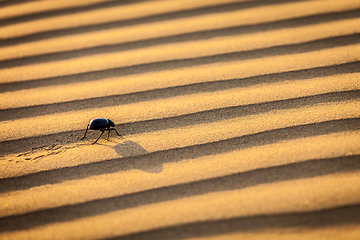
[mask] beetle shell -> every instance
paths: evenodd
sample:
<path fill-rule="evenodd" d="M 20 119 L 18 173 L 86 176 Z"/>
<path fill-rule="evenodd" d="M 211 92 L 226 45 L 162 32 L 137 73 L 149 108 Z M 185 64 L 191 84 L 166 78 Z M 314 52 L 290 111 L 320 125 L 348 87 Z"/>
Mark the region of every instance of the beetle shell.
<path fill-rule="evenodd" d="M 89 128 L 93 130 L 99 130 L 111 127 L 114 127 L 115 125 L 113 121 L 109 119 L 101 118 L 96 118 L 92 120 L 91 119 Z"/>

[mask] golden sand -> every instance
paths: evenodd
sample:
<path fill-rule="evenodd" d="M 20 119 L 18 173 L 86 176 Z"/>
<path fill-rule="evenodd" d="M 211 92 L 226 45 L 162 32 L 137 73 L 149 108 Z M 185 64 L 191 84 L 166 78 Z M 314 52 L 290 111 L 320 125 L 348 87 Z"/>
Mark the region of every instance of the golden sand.
<path fill-rule="evenodd" d="M 231 0 L 193 1 L 188 0 L 120 2 L 94 1 L 47 1 L 23 3 L 0 3 L 0 239 L 301 239 L 360 239 L 360 62 L 360 2 L 356 0 L 273 1 Z M 98 117 L 112 119 L 123 136 L 119 137 L 112 132 L 107 142 L 104 136 L 95 144 L 91 144 L 99 135 L 101 131 L 90 131 L 84 140 L 80 140 L 89 121 Z"/>

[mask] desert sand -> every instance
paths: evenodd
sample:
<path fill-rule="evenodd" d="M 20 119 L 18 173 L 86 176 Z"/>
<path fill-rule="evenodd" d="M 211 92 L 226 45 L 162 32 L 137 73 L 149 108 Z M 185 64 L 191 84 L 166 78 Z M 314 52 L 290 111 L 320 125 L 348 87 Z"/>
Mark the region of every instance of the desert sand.
<path fill-rule="evenodd" d="M 0 1 L 0 239 L 292 239 L 360 239 L 360 0 L 314 0 L 310 1 L 264 0 L 75 1 Z M 114 121 L 121 137 L 112 132 L 108 141 L 105 134 L 94 144 L 101 131 L 89 131 L 87 137 L 81 140 L 88 122 L 94 118 L 108 118 Z"/>

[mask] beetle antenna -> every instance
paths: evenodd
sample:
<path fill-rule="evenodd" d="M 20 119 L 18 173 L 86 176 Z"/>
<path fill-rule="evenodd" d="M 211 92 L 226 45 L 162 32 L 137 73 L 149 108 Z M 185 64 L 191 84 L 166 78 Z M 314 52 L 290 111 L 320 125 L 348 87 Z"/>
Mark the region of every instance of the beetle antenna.
<path fill-rule="evenodd" d="M 83 137 L 82 136 L 81 140 L 85 138 L 86 136 L 87 130 L 88 132 L 89 125 L 90 124 L 88 124 Z"/>

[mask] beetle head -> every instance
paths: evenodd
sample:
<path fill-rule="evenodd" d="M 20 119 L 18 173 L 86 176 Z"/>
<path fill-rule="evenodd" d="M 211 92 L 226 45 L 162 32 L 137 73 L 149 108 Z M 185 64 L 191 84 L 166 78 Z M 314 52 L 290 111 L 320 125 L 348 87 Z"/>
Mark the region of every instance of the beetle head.
<path fill-rule="evenodd" d="M 108 121 L 109 127 L 115 127 L 115 125 L 113 121 L 109 119 L 107 119 Z"/>

